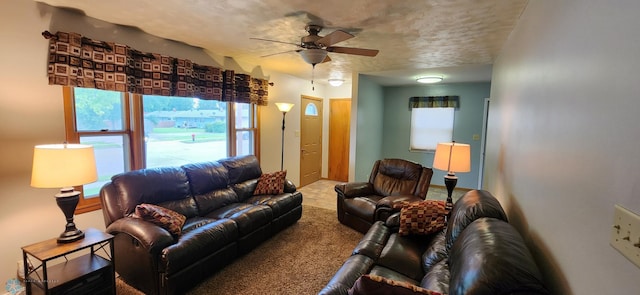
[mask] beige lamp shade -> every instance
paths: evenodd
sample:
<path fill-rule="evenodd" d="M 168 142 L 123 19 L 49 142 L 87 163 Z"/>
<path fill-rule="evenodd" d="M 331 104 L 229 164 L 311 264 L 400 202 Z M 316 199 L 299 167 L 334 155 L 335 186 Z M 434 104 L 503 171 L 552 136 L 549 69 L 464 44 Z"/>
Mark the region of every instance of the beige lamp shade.
<path fill-rule="evenodd" d="M 97 180 L 97 173 L 94 149 L 92 145 L 74 144 L 52 144 L 50 145 L 39 145 L 34 148 L 33 164 L 31 182 L 31 187 L 44 188 L 59 188 L 76 186 L 94 182 Z"/>
<path fill-rule="evenodd" d="M 452 172 L 471 172 L 470 153 L 470 145 L 453 142 L 448 143 L 438 143 L 437 145 L 433 163 L 433 167 L 436 169 Z"/>
<path fill-rule="evenodd" d="M 285 113 L 291 110 L 294 105 L 295 104 L 290 103 L 286 103 L 280 102 L 279 103 L 275 103 L 277 107 L 281 112 L 285 112 Z"/>

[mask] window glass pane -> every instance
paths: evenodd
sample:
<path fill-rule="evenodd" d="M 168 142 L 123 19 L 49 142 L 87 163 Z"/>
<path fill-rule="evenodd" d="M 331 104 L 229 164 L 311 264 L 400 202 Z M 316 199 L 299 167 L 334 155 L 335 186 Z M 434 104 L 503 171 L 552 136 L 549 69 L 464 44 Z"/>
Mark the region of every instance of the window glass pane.
<path fill-rule="evenodd" d="M 87 88 L 74 88 L 76 124 L 79 131 L 114 130 L 123 130 L 123 100 L 120 92 L 102 90 Z"/>
<path fill-rule="evenodd" d="M 236 156 L 249 155 L 254 154 L 254 140 L 253 131 L 237 131 L 236 134 Z"/>
<path fill-rule="evenodd" d="M 235 106 L 235 125 L 236 129 L 252 128 L 251 127 L 251 106 L 250 104 L 240 103 L 236 103 Z"/>
<path fill-rule="evenodd" d="M 410 146 L 411 150 L 435 150 L 438 142 L 451 142 L 453 134 L 454 108 L 413 108 L 411 116 L 411 127 Z"/>
<path fill-rule="evenodd" d="M 190 163 L 216 160 L 227 156 L 227 104 L 219 101 L 202 100 L 194 98 L 155 96 L 143 96 L 144 125 L 145 135 L 146 167 L 176 166 Z"/>
<path fill-rule="evenodd" d="M 314 103 L 310 103 L 306 106 L 305 111 L 305 115 L 310 116 L 318 116 L 318 111 L 316 106 Z"/>
<path fill-rule="evenodd" d="M 107 136 L 80 136 L 80 143 L 92 145 L 94 148 L 98 177 L 98 181 L 83 186 L 84 194 L 85 199 L 97 197 L 100 189 L 105 183 L 109 181 L 113 175 L 124 172 L 125 168 L 124 139 L 122 135 L 111 135 Z"/>

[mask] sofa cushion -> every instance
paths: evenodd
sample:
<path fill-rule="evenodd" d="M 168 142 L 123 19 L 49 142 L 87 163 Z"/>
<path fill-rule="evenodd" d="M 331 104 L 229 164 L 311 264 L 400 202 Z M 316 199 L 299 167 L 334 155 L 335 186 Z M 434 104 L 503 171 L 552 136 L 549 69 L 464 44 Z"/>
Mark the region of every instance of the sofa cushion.
<path fill-rule="evenodd" d="M 183 234 L 176 243 L 163 249 L 161 256 L 163 263 L 159 265 L 159 271 L 163 271 L 170 275 L 174 274 L 216 252 L 229 246 L 236 247 L 236 242 L 238 238 L 238 229 L 236 223 L 228 219 L 222 219 L 203 224 L 197 227 L 193 227 L 188 231 L 185 230 Z"/>
<path fill-rule="evenodd" d="M 377 172 L 372 180 L 371 178 L 370 180 L 377 194 L 385 196 L 400 195 L 412 195 L 414 192 L 422 171 L 422 166 L 419 164 L 404 160 L 398 159 L 385 159 L 380 161 Z"/>
<path fill-rule="evenodd" d="M 250 204 L 259 205 L 264 205 L 268 206 L 272 209 L 274 218 L 277 218 L 293 210 L 302 204 L 302 195 L 299 191 L 294 193 L 287 193 L 276 195 L 260 195 L 254 196 L 243 201 Z"/>
<path fill-rule="evenodd" d="M 361 276 L 355 283 L 354 286 L 350 289 L 348 294 L 353 295 L 412 295 L 417 294 L 436 295 L 440 295 L 440 293 L 422 288 L 418 286 L 403 282 L 400 282 L 375 275 L 368 275 L 370 274 Z"/>
<path fill-rule="evenodd" d="M 425 200 L 423 201 L 410 203 L 404 202 L 400 212 L 399 234 L 403 236 L 411 234 L 425 235 L 440 231 L 446 227 L 446 218 L 448 211 L 445 205 L 446 201 L 436 200 Z"/>
<path fill-rule="evenodd" d="M 505 213 L 499 202 L 490 192 L 482 190 L 471 190 L 463 195 L 454 205 L 449 218 L 447 226 L 446 241 L 447 249 L 450 249 L 460 233 L 471 223 L 477 219 L 484 217 L 496 218 L 501 220 L 508 221 Z"/>
<path fill-rule="evenodd" d="M 421 246 L 423 241 L 416 240 L 409 237 L 402 237 L 395 233 L 391 234 L 377 261 L 377 265 L 385 267 L 402 274 L 418 282 L 424 276 L 424 272 L 422 268 L 421 257 L 424 250 Z"/>
<path fill-rule="evenodd" d="M 445 259 L 448 255 L 445 243 L 446 231 L 439 231 L 428 244 L 426 251 L 422 254 L 422 261 L 423 271 L 428 272 L 436 264 Z"/>
<path fill-rule="evenodd" d="M 195 202 L 197 203 L 200 216 L 205 216 L 210 213 L 210 212 L 234 203 L 239 202 L 238 197 L 234 190 L 230 188 L 226 188 L 224 189 L 214 190 L 202 195 L 198 195 L 194 196 Z"/>
<path fill-rule="evenodd" d="M 192 198 L 190 190 L 188 178 L 184 170 L 179 167 L 165 167 L 161 168 L 151 168 L 131 171 L 113 176 L 111 180 L 119 199 L 117 203 L 122 211 L 123 217 L 133 213 L 136 206 L 143 203 L 156 204 L 172 201 L 179 201 Z M 195 203 L 189 203 L 191 205 L 182 207 L 185 211 L 179 213 L 188 217 L 192 217 L 198 214 Z"/>
<path fill-rule="evenodd" d="M 282 194 L 284 191 L 284 185 L 287 171 L 285 170 L 283 171 L 277 171 L 272 173 L 262 174 L 259 179 L 253 195 L 273 195 Z"/>
<path fill-rule="evenodd" d="M 344 199 L 344 210 L 350 214 L 358 217 L 371 223 L 375 222 L 374 218 L 375 216 L 375 211 L 378 201 L 383 197 L 378 195 L 368 195 L 370 196 L 357 197 Z"/>
<path fill-rule="evenodd" d="M 246 181 L 252 179 L 256 179 L 261 176 L 262 172 L 260 165 L 257 158 L 253 155 L 248 155 L 244 156 L 240 156 L 227 158 L 219 160 L 219 162 L 228 170 L 229 184 L 232 185 Z"/>
<path fill-rule="evenodd" d="M 191 190 L 194 195 L 200 195 L 208 193 L 214 190 L 223 189 L 227 188 L 229 181 L 227 169 L 221 164 L 217 162 L 204 162 L 200 163 L 196 163 L 184 165 L 182 166 L 190 182 Z"/>
<path fill-rule="evenodd" d="M 508 223 L 494 218 L 480 218 L 469 224 L 459 236 L 450 250 L 449 261 L 449 267 L 451 276 L 449 294 L 455 295 L 460 294 L 472 295 L 489 294 L 549 294 L 544 287 L 541 275 L 524 241 L 515 228 Z"/>
<path fill-rule="evenodd" d="M 240 237 L 245 236 L 264 226 L 269 224 L 273 219 L 273 215 L 272 210 L 268 206 L 239 203 L 234 203 L 212 211 L 206 216 L 218 219 L 227 218 L 232 220 L 237 224 Z"/>
<path fill-rule="evenodd" d="M 421 281 L 420 286 L 426 289 L 432 290 L 444 294 L 448 294 L 449 292 L 450 273 L 447 259 L 442 259 L 437 263 L 433 265 L 425 275 Z"/>
<path fill-rule="evenodd" d="M 159 206 L 151 204 L 141 204 L 136 206 L 135 211 L 134 217 L 142 219 L 148 221 L 157 225 L 165 229 L 175 236 L 180 236 L 182 229 L 183 225 L 185 224 L 186 218 L 185 216 L 172 210 Z"/>
<path fill-rule="evenodd" d="M 354 249 L 352 254 L 359 254 L 367 256 L 373 259 L 377 260 L 381 253 L 391 234 L 391 231 L 382 221 L 378 221 L 373 224 Z"/>

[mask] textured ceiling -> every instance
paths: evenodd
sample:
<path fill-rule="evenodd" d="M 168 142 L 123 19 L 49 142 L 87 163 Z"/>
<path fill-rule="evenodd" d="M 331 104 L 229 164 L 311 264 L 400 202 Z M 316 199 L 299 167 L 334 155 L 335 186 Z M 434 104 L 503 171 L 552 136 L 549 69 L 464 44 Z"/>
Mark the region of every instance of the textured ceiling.
<path fill-rule="evenodd" d="M 364 57 L 329 52 L 332 62 L 316 65 L 315 78 L 320 81 L 330 78 L 342 78 L 350 80 L 352 71 L 369 74 L 384 85 L 410 84 L 418 75 L 427 74 L 443 75 L 446 82 L 489 81 L 491 72 L 491 65 L 527 3 L 527 0 L 336 0 L 311 1 L 307 0 L 129 0 L 36 0 L 50 5 L 78 9 L 91 17 L 112 23 L 137 27 L 150 34 L 204 48 L 215 55 L 231 57 L 238 60 L 307 79 L 312 75 L 311 65 L 305 63 L 298 53 L 292 52 L 265 57 L 261 56 L 293 50 L 297 46 L 249 39 L 253 37 L 296 43 L 307 34 L 304 28 L 308 23 L 321 24 L 326 28 L 319 35 L 324 36 L 336 29 L 342 29 L 357 36 L 335 45 L 381 50 L 376 57 Z"/>

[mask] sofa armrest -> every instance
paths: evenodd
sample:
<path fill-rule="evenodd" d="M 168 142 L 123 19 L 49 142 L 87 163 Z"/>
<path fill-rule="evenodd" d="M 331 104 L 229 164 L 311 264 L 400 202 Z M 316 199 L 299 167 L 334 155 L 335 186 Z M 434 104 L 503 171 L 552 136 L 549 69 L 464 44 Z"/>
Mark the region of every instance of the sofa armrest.
<path fill-rule="evenodd" d="M 346 198 L 353 198 L 361 196 L 370 195 L 374 193 L 373 186 L 371 183 L 365 182 L 352 182 L 350 183 L 343 183 L 335 185 L 335 190 L 339 196 Z"/>
<path fill-rule="evenodd" d="M 404 201 L 410 203 L 422 201 L 425 199 L 412 195 L 396 195 L 394 196 L 388 196 L 380 200 L 377 204 L 376 208 L 386 208 L 395 209 L 399 211 L 401 208 Z"/>
<path fill-rule="evenodd" d="M 126 217 L 117 220 L 108 226 L 106 230 L 110 234 L 115 235 L 122 233 L 130 236 L 139 242 L 143 248 L 147 249 L 148 253 L 156 254 L 160 253 L 166 247 L 175 243 L 174 239 L 168 231 L 150 222 L 136 218 Z"/>
<path fill-rule="evenodd" d="M 296 192 L 297 189 L 295 184 L 291 181 L 288 179 L 286 179 L 284 185 L 284 192 L 287 193 L 292 193 Z"/>
<path fill-rule="evenodd" d="M 384 221 L 388 219 L 394 212 L 400 212 L 403 202 L 410 202 L 408 203 L 423 201 L 423 199 L 413 195 L 397 195 L 395 196 L 388 196 L 378 201 L 374 215 L 375 220 Z"/>

